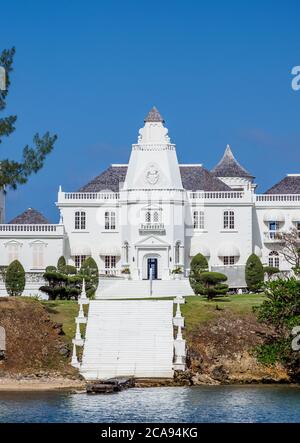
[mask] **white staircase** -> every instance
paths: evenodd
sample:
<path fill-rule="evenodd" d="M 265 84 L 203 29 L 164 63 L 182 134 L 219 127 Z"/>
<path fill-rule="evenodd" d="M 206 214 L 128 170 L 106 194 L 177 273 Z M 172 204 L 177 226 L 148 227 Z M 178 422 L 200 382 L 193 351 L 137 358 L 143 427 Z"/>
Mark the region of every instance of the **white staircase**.
<path fill-rule="evenodd" d="M 194 295 L 188 279 L 174 280 L 152 280 L 152 295 L 150 295 L 150 280 L 120 280 L 108 279 L 106 280 L 100 280 L 96 295 L 96 299 L 124 299 L 137 298 L 160 297 L 170 297 Z"/>
<path fill-rule="evenodd" d="M 87 379 L 105 379 L 120 376 L 149 377 L 173 377 L 174 338 L 172 321 L 173 315 L 173 301 L 137 300 L 121 301 L 95 300 L 90 302 L 88 319 L 86 331 L 82 361 L 79 372 Z"/>

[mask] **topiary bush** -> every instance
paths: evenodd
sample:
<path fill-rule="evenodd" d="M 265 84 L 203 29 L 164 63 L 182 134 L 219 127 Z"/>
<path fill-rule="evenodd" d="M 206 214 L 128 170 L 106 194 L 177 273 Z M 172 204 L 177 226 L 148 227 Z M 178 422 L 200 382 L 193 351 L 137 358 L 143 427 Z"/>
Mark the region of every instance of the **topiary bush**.
<path fill-rule="evenodd" d="M 88 257 L 82 264 L 81 268 L 79 273 L 82 279 L 84 278 L 85 279 L 86 287 L 86 293 L 89 298 L 93 297 L 94 296 L 98 286 L 99 282 L 99 272 L 97 264 L 93 258 L 92 257 Z"/>
<path fill-rule="evenodd" d="M 191 261 L 189 279 L 191 286 L 196 294 L 199 293 L 201 287 L 200 278 L 200 274 L 205 271 L 208 271 L 208 263 L 206 258 L 200 253 L 196 255 L 195 255 Z"/>
<path fill-rule="evenodd" d="M 24 290 L 26 281 L 25 276 L 25 271 L 21 263 L 17 260 L 15 260 L 7 267 L 5 275 L 5 284 L 8 295 L 13 296 L 21 296 Z"/>
<path fill-rule="evenodd" d="M 69 265 L 63 265 L 63 259 L 60 264 L 60 270 L 55 268 L 55 266 L 48 266 L 45 271 L 44 278 L 47 283 L 46 285 L 40 287 L 40 290 L 48 295 L 49 300 L 62 299 L 77 299 L 81 291 L 80 282 L 81 284 L 81 277 L 77 273 L 76 267 Z"/>
<path fill-rule="evenodd" d="M 247 260 L 245 270 L 245 278 L 248 289 L 252 292 L 257 292 L 262 287 L 264 280 L 264 271 L 263 266 L 260 259 L 259 258 L 256 254 L 251 254 Z"/>
<path fill-rule="evenodd" d="M 228 285 L 223 282 L 227 282 L 227 276 L 221 273 L 215 272 L 205 272 L 200 273 L 200 282 L 196 285 L 196 289 L 197 293 L 207 296 L 208 300 L 210 300 L 217 296 L 226 295 L 228 289 Z"/>
<path fill-rule="evenodd" d="M 57 270 L 63 272 L 64 268 L 66 265 L 66 261 L 64 257 L 65 256 L 61 256 L 58 260 L 57 265 Z"/>

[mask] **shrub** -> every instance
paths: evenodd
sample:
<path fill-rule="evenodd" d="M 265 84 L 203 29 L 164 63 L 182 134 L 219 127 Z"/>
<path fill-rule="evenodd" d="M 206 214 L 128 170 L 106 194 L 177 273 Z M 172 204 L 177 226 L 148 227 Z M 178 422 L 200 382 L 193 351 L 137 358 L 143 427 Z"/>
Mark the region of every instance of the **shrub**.
<path fill-rule="evenodd" d="M 196 294 L 201 292 L 199 292 L 199 291 L 201 287 L 200 278 L 200 274 L 205 271 L 208 271 L 208 264 L 207 260 L 203 255 L 199 253 L 199 254 L 195 255 L 191 261 L 189 279 L 191 286 Z"/>
<path fill-rule="evenodd" d="M 45 272 L 54 272 L 58 269 L 54 266 L 50 266 L 52 265 L 48 266 L 45 268 Z"/>
<path fill-rule="evenodd" d="M 259 258 L 256 254 L 251 254 L 248 259 L 246 263 L 245 272 L 245 278 L 247 286 L 250 291 L 255 292 L 259 290 L 262 286 L 264 279 L 264 273 L 263 266 Z"/>
<path fill-rule="evenodd" d="M 94 296 L 98 286 L 99 282 L 99 273 L 97 264 L 93 258 L 92 257 L 88 257 L 82 264 L 79 275 L 81 276 L 81 279 L 85 278 L 86 286 L 86 293 L 89 298 L 90 298 Z"/>
<path fill-rule="evenodd" d="M 64 257 L 65 256 L 61 256 L 58 260 L 57 265 L 57 270 L 62 272 L 63 271 L 65 266 L 66 266 L 66 261 Z"/>
<path fill-rule="evenodd" d="M 70 299 L 74 298 L 77 299 L 81 291 L 80 286 L 81 281 L 81 277 L 77 273 L 76 267 L 68 265 L 63 265 L 63 259 L 60 264 L 60 269 L 62 270 L 57 269 L 53 266 L 48 266 L 45 271 L 44 275 L 47 285 L 41 286 L 39 290 L 47 294 L 50 300 L 61 299 Z"/>
<path fill-rule="evenodd" d="M 195 287 L 195 292 L 199 294 L 206 295 L 209 301 L 210 300 L 217 296 L 225 295 L 228 290 L 228 285 L 223 282 L 227 282 L 227 276 L 221 273 L 215 272 L 209 272 L 205 271 L 200 274 L 200 278 L 199 282 Z"/>
<path fill-rule="evenodd" d="M 25 271 L 21 263 L 17 260 L 15 260 L 7 267 L 5 275 L 5 284 L 7 292 L 10 296 L 19 296 L 23 293 L 25 286 L 26 281 L 25 278 Z"/>

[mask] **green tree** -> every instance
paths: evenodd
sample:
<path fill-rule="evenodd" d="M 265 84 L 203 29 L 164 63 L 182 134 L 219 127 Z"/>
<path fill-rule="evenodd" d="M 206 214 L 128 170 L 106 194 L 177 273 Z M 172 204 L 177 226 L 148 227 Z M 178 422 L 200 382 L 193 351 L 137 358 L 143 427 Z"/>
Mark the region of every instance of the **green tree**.
<path fill-rule="evenodd" d="M 245 270 L 245 278 L 247 286 L 250 291 L 255 292 L 259 290 L 262 286 L 264 279 L 264 273 L 263 266 L 259 258 L 256 254 L 251 254 L 247 260 Z"/>
<path fill-rule="evenodd" d="M 51 136 L 47 131 L 42 137 L 37 133 L 33 138 L 33 147 L 24 146 L 22 160 L 19 162 L 5 158 L 1 160 L 0 179 L 0 187 L 8 186 L 14 189 L 20 184 L 25 184 L 32 173 L 37 173 L 42 167 L 46 157 L 52 150 L 57 137 L 56 135 Z M 6 100 L 11 84 L 10 79 L 13 68 L 13 61 L 15 53 L 15 48 L 7 50 L 3 50 L 0 56 L 0 66 L 4 68 L 6 73 L 6 90 L 0 90 L 0 112 L 6 108 Z M 15 130 L 15 126 L 17 119 L 17 115 L 11 115 L 0 119 L 0 144 L 2 143 L 2 139 L 12 134 Z"/>
<path fill-rule="evenodd" d="M 271 266 L 264 266 L 263 269 L 265 275 L 267 275 L 267 279 L 270 280 L 272 276 L 280 272 L 279 268 Z"/>
<path fill-rule="evenodd" d="M 66 266 L 66 261 L 64 256 L 62 256 L 58 259 L 57 266 L 57 270 L 61 272 L 63 271 L 65 266 Z"/>
<path fill-rule="evenodd" d="M 195 286 L 195 293 L 207 296 L 208 300 L 210 300 L 217 296 L 226 295 L 228 289 L 228 285 L 223 282 L 227 282 L 227 276 L 221 273 L 215 272 L 209 272 L 205 271 L 200 274 L 199 282 Z"/>
<path fill-rule="evenodd" d="M 300 282 L 298 278 L 293 277 L 287 279 L 279 278 L 273 281 L 268 281 L 264 286 L 264 290 L 266 297 L 262 304 L 254 309 L 259 321 L 267 324 L 275 329 L 275 333 L 262 345 L 256 350 L 258 358 L 262 363 L 272 364 L 279 362 L 285 365 L 288 370 L 293 381 L 300 382 L 300 353 L 292 350 L 292 329 L 300 324 Z"/>
<path fill-rule="evenodd" d="M 191 261 L 189 278 L 191 286 L 195 292 L 195 288 L 197 284 L 199 290 L 200 278 L 200 274 L 205 271 L 208 271 L 208 264 L 207 260 L 203 254 L 199 253 L 195 255 Z"/>
<path fill-rule="evenodd" d="M 98 286 L 99 282 L 99 272 L 97 264 L 93 258 L 92 257 L 88 257 L 82 264 L 79 275 L 80 274 L 81 278 L 85 278 L 86 286 L 86 292 L 88 297 L 90 298 L 94 296 Z"/>
<path fill-rule="evenodd" d="M 9 266 L 7 267 L 5 275 L 5 284 L 7 292 L 10 296 L 21 296 L 24 290 L 26 281 L 25 278 L 25 271 L 21 263 L 17 259 L 16 261 L 11 262 Z"/>

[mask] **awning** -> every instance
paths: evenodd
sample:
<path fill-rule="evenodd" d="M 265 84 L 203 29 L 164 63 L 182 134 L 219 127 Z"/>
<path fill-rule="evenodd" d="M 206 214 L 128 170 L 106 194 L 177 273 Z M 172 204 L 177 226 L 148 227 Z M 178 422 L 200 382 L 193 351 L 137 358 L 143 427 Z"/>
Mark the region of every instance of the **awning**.
<path fill-rule="evenodd" d="M 269 210 L 271 211 L 267 211 L 264 215 L 264 221 L 267 222 L 283 222 L 285 221 L 285 217 L 283 213 L 283 212 L 276 210 Z"/>
<path fill-rule="evenodd" d="M 199 253 L 206 257 L 210 257 L 210 251 L 208 247 L 204 244 L 202 242 L 202 238 L 200 237 L 192 237 L 191 242 L 190 253 L 190 257 L 193 257 Z"/>
<path fill-rule="evenodd" d="M 240 256 L 240 252 L 237 246 L 232 243 L 228 242 L 221 244 L 218 250 L 218 256 L 220 257 L 224 257 L 231 256 L 238 257 Z"/>
<path fill-rule="evenodd" d="M 296 212 L 292 214 L 292 219 L 291 217 L 292 222 L 300 222 L 300 212 Z"/>
<path fill-rule="evenodd" d="M 119 245 L 111 243 L 102 243 L 100 247 L 100 249 L 99 254 L 102 256 L 121 256 L 121 249 Z"/>
<path fill-rule="evenodd" d="M 79 243 L 72 246 L 71 247 L 71 256 L 81 255 L 90 256 L 91 256 L 91 250 L 90 246 L 86 244 L 81 244 Z"/>

